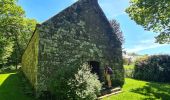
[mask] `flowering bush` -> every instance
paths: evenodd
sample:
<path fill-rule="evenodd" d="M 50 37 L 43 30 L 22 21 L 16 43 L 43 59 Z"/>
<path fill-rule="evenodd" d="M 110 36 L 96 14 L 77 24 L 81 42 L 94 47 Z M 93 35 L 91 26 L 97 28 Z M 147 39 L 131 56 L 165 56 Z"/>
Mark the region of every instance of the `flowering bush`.
<path fill-rule="evenodd" d="M 91 70 L 87 64 L 83 64 L 85 65 L 78 67 L 76 70 L 76 67 L 72 68 L 70 67 L 68 71 L 66 68 L 62 71 L 60 71 L 60 76 L 58 72 L 58 75 L 56 75 L 61 77 L 55 77 L 59 79 L 57 81 L 53 81 L 55 84 L 56 85 L 52 84 L 52 89 L 56 96 L 56 99 L 59 100 L 95 100 L 97 99 L 97 95 L 100 93 L 101 85 L 100 81 L 98 79 L 97 75 L 91 73 Z"/>

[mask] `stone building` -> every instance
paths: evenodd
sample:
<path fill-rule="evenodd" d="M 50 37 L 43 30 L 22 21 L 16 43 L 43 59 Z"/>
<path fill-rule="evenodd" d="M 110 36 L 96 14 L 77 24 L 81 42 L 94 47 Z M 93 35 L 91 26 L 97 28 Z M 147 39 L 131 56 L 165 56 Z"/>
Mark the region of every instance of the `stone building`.
<path fill-rule="evenodd" d="M 79 64 L 88 62 L 92 68 L 92 72 L 96 73 L 101 81 L 103 81 L 103 70 L 106 63 L 113 68 L 114 73 L 112 77 L 112 86 L 122 86 L 124 83 L 124 75 L 121 43 L 116 35 L 113 30 L 110 24 L 98 3 L 97 0 L 79 0 L 77 2 L 41 24 L 37 26 L 24 53 L 22 57 L 22 69 L 24 73 L 30 82 L 37 92 L 42 91 L 48 91 L 48 80 L 55 74 L 57 70 L 66 66 Z"/>

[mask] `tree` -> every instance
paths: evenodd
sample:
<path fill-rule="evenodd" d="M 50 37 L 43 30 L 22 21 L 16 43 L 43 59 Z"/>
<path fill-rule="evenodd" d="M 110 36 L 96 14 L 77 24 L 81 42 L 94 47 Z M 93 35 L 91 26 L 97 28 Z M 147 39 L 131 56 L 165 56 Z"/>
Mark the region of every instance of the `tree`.
<path fill-rule="evenodd" d="M 22 52 L 23 54 L 23 51 L 26 47 L 28 43 L 29 42 L 32 35 L 35 29 L 37 22 L 35 19 L 32 19 L 24 18 L 22 25 L 22 28 L 20 30 L 19 39 L 18 37 L 19 41 L 19 45 L 21 46 Z"/>
<path fill-rule="evenodd" d="M 6 59 L 10 57 L 11 58 L 16 58 L 11 60 L 16 63 L 16 67 L 17 69 L 17 64 L 20 62 L 21 56 L 26 45 L 32 34 L 35 27 L 36 21 L 34 20 L 29 19 L 25 18 L 25 13 L 23 9 L 19 6 L 17 4 L 17 0 L 0 0 L 0 34 L 2 38 L 0 38 L 2 42 L 7 41 L 9 41 L 5 43 L 7 44 L 1 44 L 1 46 L 9 46 L 7 45 L 11 44 L 10 46 L 13 52 L 9 54 L 11 55 L 9 56 L 5 56 L 7 57 Z M 2 55 L 5 55 L 5 52 L 1 52 Z"/>
<path fill-rule="evenodd" d="M 117 21 L 113 19 L 114 20 L 110 20 L 110 23 L 114 31 L 114 34 L 116 34 L 120 42 L 123 44 L 124 42 L 123 32 L 121 31 L 119 23 Z"/>
<path fill-rule="evenodd" d="M 156 38 L 156 42 L 160 43 L 161 44 L 166 43 L 170 43 L 170 0 L 131 0 L 130 3 L 131 4 L 126 10 L 127 14 L 128 13 L 132 20 L 134 20 L 137 24 L 141 25 L 147 30 L 152 30 L 152 31 L 160 33 Z"/>
<path fill-rule="evenodd" d="M 7 62 L 7 58 L 10 57 L 11 54 L 13 50 L 13 45 L 11 41 L 6 39 L 7 38 L 3 37 L 3 36 L 0 32 L 0 65 L 2 65 L 0 68 Z"/>
<path fill-rule="evenodd" d="M 12 54 L 10 58 L 9 59 L 9 63 L 15 63 L 17 64 L 21 62 L 21 58 L 23 53 L 24 53 L 24 49 L 25 50 L 32 35 L 34 30 L 35 30 L 36 24 L 37 23 L 36 20 L 32 19 L 24 18 L 20 29 L 19 33 L 17 33 L 17 39 L 19 39 L 15 42 L 18 42 L 14 44 L 14 49 Z"/>
<path fill-rule="evenodd" d="M 15 64 L 13 63 L 17 64 L 16 65 L 21 62 L 21 59 L 22 55 L 24 52 L 33 33 L 33 32 L 35 29 L 37 21 L 33 19 L 24 18 L 21 27 L 20 25 L 20 30 L 17 34 L 17 40 L 18 41 L 14 40 L 14 45 L 12 55 L 9 57 L 8 62 L 9 63 Z"/>

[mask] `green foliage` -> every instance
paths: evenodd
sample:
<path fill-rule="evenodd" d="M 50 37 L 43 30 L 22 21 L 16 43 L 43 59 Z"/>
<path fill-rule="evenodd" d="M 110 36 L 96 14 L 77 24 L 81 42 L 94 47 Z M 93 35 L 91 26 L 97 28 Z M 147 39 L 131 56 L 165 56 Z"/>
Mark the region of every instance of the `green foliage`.
<path fill-rule="evenodd" d="M 17 72 L 16 71 L 15 66 L 11 65 L 9 66 L 3 66 L 0 70 L 0 74 L 7 73 Z"/>
<path fill-rule="evenodd" d="M 124 69 L 128 69 L 126 70 L 130 69 L 134 69 L 134 65 L 132 64 L 130 65 L 124 65 Z"/>
<path fill-rule="evenodd" d="M 0 66 L 6 63 L 7 63 L 7 62 L 8 59 L 6 58 L 10 57 L 11 54 L 13 50 L 13 43 L 9 40 L 6 38 L 0 33 Z"/>
<path fill-rule="evenodd" d="M 124 83 L 124 68 L 122 69 L 115 69 L 114 68 L 113 73 L 111 77 L 112 79 L 111 78 L 112 84 L 112 86 L 115 87 L 123 87 Z"/>
<path fill-rule="evenodd" d="M 16 37 L 19 32 L 22 25 L 21 25 L 23 21 L 24 13 L 23 9 L 20 6 L 16 5 L 16 0 L 0 0 L 0 24 L 1 22 L 0 26 L 0 30 L 1 34 L 2 34 L 6 37 L 9 38 L 13 38 L 11 39 L 15 38 L 16 40 Z"/>
<path fill-rule="evenodd" d="M 134 78 L 138 79 L 151 81 L 166 82 L 170 82 L 170 56 L 168 55 L 154 55 L 156 56 L 151 56 L 144 60 L 136 62 L 135 66 L 134 77 Z"/>
<path fill-rule="evenodd" d="M 83 99 L 86 100 L 94 100 L 96 99 L 98 94 L 100 93 L 101 85 L 100 81 L 98 79 L 97 75 L 93 75 L 91 72 L 91 68 L 90 70 L 89 65 L 86 64 L 79 68 L 78 71 L 74 76 L 74 79 L 69 79 L 69 81 L 68 86 L 69 84 L 72 88 L 72 92 L 75 93 L 74 95 L 77 100 Z"/>
<path fill-rule="evenodd" d="M 35 29 L 37 22 L 36 20 L 32 19 L 24 18 L 23 22 L 22 23 L 22 27 L 20 31 L 20 33 L 18 37 L 18 40 L 20 41 L 18 41 L 22 51 L 21 52 L 22 55 L 24 51 L 28 44 L 28 42 L 29 42 L 32 35 Z"/>
<path fill-rule="evenodd" d="M 144 60 L 148 59 L 149 56 L 147 55 L 141 55 L 143 56 L 139 56 L 138 59 L 137 57 L 135 61 L 136 63 Z"/>
<path fill-rule="evenodd" d="M 128 65 L 128 58 L 123 58 L 123 63 L 124 65 Z"/>
<path fill-rule="evenodd" d="M 145 29 L 150 30 L 154 30 L 152 31 L 158 32 L 161 34 L 156 37 L 158 43 L 170 43 L 170 19 L 169 21 L 170 15 L 170 1 L 168 0 L 156 0 L 158 1 L 152 0 L 131 0 L 130 5 L 131 3 L 130 7 L 127 8 L 126 11 L 128 13 L 132 20 L 134 20 L 137 24 L 142 25 Z"/>
<path fill-rule="evenodd" d="M 134 65 L 132 64 L 130 65 L 124 65 L 125 75 L 125 77 L 129 78 L 133 78 L 134 70 Z"/>
<path fill-rule="evenodd" d="M 55 93 L 56 97 L 57 100 L 96 100 L 101 88 L 101 84 L 99 80 L 98 79 L 97 75 L 91 73 L 91 69 L 90 69 L 89 65 L 85 64 L 79 67 L 74 66 L 70 66 L 63 68 L 62 68 L 57 71 L 54 79 L 58 79 L 50 81 L 52 82 L 50 86 L 54 93 Z"/>
<path fill-rule="evenodd" d="M 8 62 L 9 63 L 17 64 L 21 62 L 21 57 L 25 50 L 32 35 L 34 30 L 35 30 L 36 24 L 37 23 L 36 20 L 32 19 L 30 19 L 24 18 L 22 24 L 21 29 L 20 27 L 20 31 L 17 36 L 17 41 L 14 41 L 14 48 L 12 54 L 9 59 Z"/>
<path fill-rule="evenodd" d="M 20 63 L 21 59 L 21 56 L 32 34 L 35 27 L 36 21 L 34 20 L 29 19 L 25 18 L 25 13 L 23 9 L 19 6 L 17 4 L 17 0 L 0 0 L 0 37 L 1 44 L 0 45 L 3 47 L 0 49 L 4 50 L 6 50 L 5 52 L 1 52 L 1 50 L 0 51 L 0 55 L 4 55 L 0 57 L 2 57 L 2 59 L 0 59 L 0 64 L 1 62 L 6 63 L 13 63 L 17 64 Z M 2 44 L 2 41 L 5 41 L 4 44 Z"/>

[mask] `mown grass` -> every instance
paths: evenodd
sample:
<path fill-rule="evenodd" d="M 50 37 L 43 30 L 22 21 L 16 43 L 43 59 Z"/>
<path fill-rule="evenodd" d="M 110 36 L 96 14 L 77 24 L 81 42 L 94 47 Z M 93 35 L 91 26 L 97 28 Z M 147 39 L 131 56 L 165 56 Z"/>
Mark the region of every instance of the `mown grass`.
<path fill-rule="evenodd" d="M 124 68 L 128 70 L 134 69 L 134 64 L 130 64 L 132 65 L 124 65 Z"/>
<path fill-rule="evenodd" d="M 110 96 L 110 97 L 105 98 L 102 100 L 170 100 L 170 84 L 161 83 L 149 82 L 136 80 L 128 78 L 126 78 L 124 87 L 123 88 L 123 92 L 119 94 Z"/>
<path fill-rule="evenodd" d="M 119 94 L 110 96 L 110 97 L 105 98 L 102 100 L 170 100 L 170 84 L 161 83 L 149 82 L 136 80 L 128 78 L 126 78 L 125 84 L 123 88 L 123 92 Z M 6 74 L 0 74 L 0 100 L 35 100 L 34 98 L 24 94 L 20 76 L 19 75 L 18 73 L 8 73 Z"/>
<path fill-rule="evenodd" d="M 20 78 L 18 73 L 7 73 L 5 74 L 0 74 L 0 100 L 35 100 L 35 99 L 24 94 L 23 90 L 21 89 L 23 89 L 22 84 L 21 78 Z"/>

